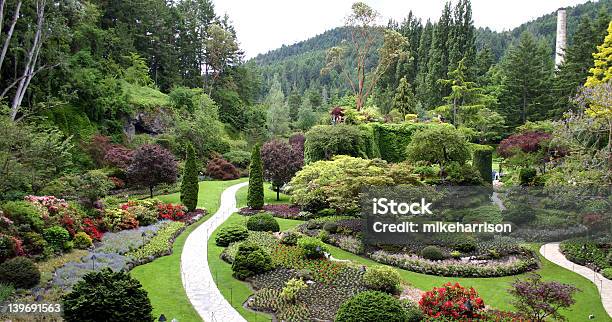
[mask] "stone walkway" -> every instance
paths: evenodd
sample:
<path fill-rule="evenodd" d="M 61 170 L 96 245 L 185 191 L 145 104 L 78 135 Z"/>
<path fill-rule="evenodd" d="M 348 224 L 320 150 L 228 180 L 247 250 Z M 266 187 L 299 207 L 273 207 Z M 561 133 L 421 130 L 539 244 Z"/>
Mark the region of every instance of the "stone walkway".
<path fill-rule="evenodd" d="M 603 277 L 601 274 L 597 273 L 589 268 L 576 264 L 566 259 L 564 255 L 560 252 L 559 243 L 550 243 L 543 245 L 540 249 L 540 253 L 548 260 L 562 267 L 572 271 L 588 279 L 595 284 L 600 293 L 602 303 L 609 316 L 612 317 L 612 281 Z"/>
<path fill-rule="evenodd" d="M 207 322 L 230 322 L 237 321 L 241 322 L 246 321 L 230 304 L 223 296 L 216 286 L 209 268 L 207 257 L 207 242 L 210 236 L 214 231 L 218 227 L 233 213 L 237 211 L 236 206 L 235 193 L 242 187 L 249 184 L 245 182 L 231 186 L 222 193 L 220 205 L 218 211 L 211 217 L 194 230 L 187 238 L 181 256 L 181 268 L 182 280 L 184 288 L 190 301 L 202 319 Z"/>

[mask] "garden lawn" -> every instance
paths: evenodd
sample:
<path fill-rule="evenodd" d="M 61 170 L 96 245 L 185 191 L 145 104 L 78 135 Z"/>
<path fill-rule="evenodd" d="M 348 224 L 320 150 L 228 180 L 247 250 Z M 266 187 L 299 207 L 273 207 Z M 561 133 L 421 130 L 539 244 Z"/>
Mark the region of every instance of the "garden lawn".
<path fill-rule="evenodd" d="M 270 317 L 268 314 L 257 312 L 244 308 L 242 304 L 246 301 L 253 292 L 248 283 L 235 279 L 232 275 L 231 265 L 222 260 L 220 256 L 225 247 L 215 246 L 215 238 L 217 234 L 222 227 L 228 226 L 233 224 L 242 223 L 246 225 L 246 217 L 237 214 L 233 214 L 213 233 L 208 241 L 208 261 L 212 276 L 221 292 L 228 302 L 248 321 L 270 321 Z"/>
<path fill-rule="evenodd" d="M 276 200 L 276 192 L 271 189 L 271 185 L 268 183 L 264 183 L 264 204 L 284 204 L 290 202 L 290 196 L 280 193 L 280 200 Z M 245 207 L 247 203 L 248 185 L 238 190 L 236 196 L 237 204 L 238 208 Z"/>
<path fill-rule="evenodd" d="M 198 207 L 207 209 L 208 213 L 206 217 L 188 227 L 174 242 L 172 255 L 159 258 L 150 263 L 136 267 L 131 271 L 131 275 L 139 281 L 147 291 L 153 307 L 153 314 L 156 319 L 163 313 L 169 321 L 175 318 L 179 321 L 183 322 L 201 321 L 201 319 L 191 304 L 182 285 L 180 270 L 180 258 L 186 238 L 194 229 L 216 212 L 219 206 L 221 193 L 230 186 L 244 181 L 247 179 L 238 179 L 230 181 L 204 181 L 199 183 Z M 180 193 L 155 197 L 165 202 L 180 203 Z"/>

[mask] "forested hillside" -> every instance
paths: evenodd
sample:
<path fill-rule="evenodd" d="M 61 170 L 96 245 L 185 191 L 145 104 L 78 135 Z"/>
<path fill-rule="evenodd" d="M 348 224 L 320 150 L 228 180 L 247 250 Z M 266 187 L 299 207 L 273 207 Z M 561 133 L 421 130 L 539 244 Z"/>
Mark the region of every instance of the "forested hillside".
<path fill-rule="evenodd" d="M 285 93 L 295 90 L 301 93 L 307 90 L 317 88 L 320 92 L 323 87 L 328 97 L 334 92 L 346 90 L 346 84 L 327 75 L 322 77 L 319 72 L 327 49 L 338 45 L 348 37 L 346 27 L 342 26 L 327 31 L 309 39 L 290 45 L 284 45 L 280 48 L 259 55 L 252 59 L 261 68 L 265 86 L 262 90 L 262 94 L 266 93 L 274 74 L 279 74 L 287 79 L 281 83 Z M 509 46 L 518 42 L 523 32 L 528 32 L 543 40 L 549 45 L 551 57 L 554 53 L 556 24 L 556 11 L 525 23 L 509 31 L 497 32 L 487 28 L 475 28 L 475 43 L 478 51 L 487 48 L 491 51 L 496 62 L 500 60 Z M 573 43 L 573 37 L 578 28 L 581 18 L 587 18 L 595 20 L 602 11 L 612 15 L 612 0 L 599 0 L 567 8 L 567 27 L 569 45 Z M 419 20 L 410 11 L 403 22 L 390 21 L 389 26 L 406 30 L 414 30 L 411 35 L 402 33 L 412 39 L 413 49 L 418 47 L 421 30 L 427 27 L 427 22 Z"/>

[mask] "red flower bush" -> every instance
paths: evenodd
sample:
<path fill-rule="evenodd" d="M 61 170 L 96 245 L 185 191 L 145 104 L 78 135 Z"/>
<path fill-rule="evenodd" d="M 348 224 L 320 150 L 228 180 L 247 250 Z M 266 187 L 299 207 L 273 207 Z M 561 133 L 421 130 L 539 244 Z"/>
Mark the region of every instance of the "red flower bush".
<path fill-rule="evenodd" d="M 455 319 L 464 319 L 479 318 L 479 313 L 484 307 L 484 303 L 473 288 L 464 288 L 458 283 L 453 284 L 449 282 L 442 287 L 433 289 L 432 291 L 425 292 L 419 302 L 419 307 L 427 316 L 437 318 L 447 317 Z"/>
<path fill-rule="evenodd" d="M 170 204 L 161 204 L 158 206 L 159 218 L 169 220 L 176 221 L 180 221 L 185 219 L 186 210 L 184 206 L 178 204 L 174 205 L 169 203 Z"/>
<path fill-rule="evenodd" d="M 99 228 L 99 224 L 96 223 L 93 219 L 89 218 L 84 218 L 82 224 L 81 229 L 86 233 L 93 239 L 91 240 L 100 241 L 103 235 L 103 233 Z"/>
<path fill-rule="evenodd" d="M 542 147 L 544 142 L 550 140 L 551 136 L 550 134 L 541 132 L 526 132 L 524 133 L 520 133 L 514 134 L 505 139 L 501 141 L 497 149 L 498 153 L 502 156 L 507 158 L 514 155 L 519 151 L 530 153 L 538 151 Z"/>
<path fill-rule="evenodd" d="M 215 179 L 224 180 L 231 180 L 236 179 L 240 177 L 240 173 L 236 167 L 232 164 L 219 156 L 216 156 L 207 163 L 207 174 L 211 177 Z"/>

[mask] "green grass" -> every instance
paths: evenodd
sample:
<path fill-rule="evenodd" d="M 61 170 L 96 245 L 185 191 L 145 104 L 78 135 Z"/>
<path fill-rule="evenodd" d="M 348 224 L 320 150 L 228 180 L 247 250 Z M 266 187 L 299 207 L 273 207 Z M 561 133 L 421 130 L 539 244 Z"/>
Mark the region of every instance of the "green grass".
<path fill-rule="evenodd" d="M 228 187 L 237 183 L 245 181 L 245 178 L 231 181 L 204 181 L 200 183 L 198 206 L 208 209 L 208 215 L 196 223 L 188 227 L 175 241 L 172 255 L 159 258 L 150 263 L 136 267 L 131 271 L 131 275 L 140 281 L 148 294 L 154 309 L 153 313 L 156 318 L 163 314 L 170 320 L 175 319 L 186 322 L 201 321 L 200 317 L 192 306 L 183 288 L 180 272 L 180 257 L 187 236 L 217 210 L 219 206 L 221 193 Z M 180 203 L 180 195 L 177 193 L 156 197 L 165 202 Z"/>
<path fill-rule="evenodd" d="M 122 82 L 122 85 L 126 94 L 127 94 L 129 103 L 139 108 L 145 108 L 168 107 L 170 106 L 170 101 L 168 95 L 161 92 L 157 89 L 150 87 L 142 86 L 131 84 L 127 82 Z"/>
<path fill-rule="evenodd" d="M 290 197 L 287 195 L 280 193 L 280 200 L 276 200 L 276 192 L 271 189 L 271 185 L 265 182 L 264 187 L 264 204 L 278 204 L 289 203 Z M 245 207 L 246 203 L 248 190 L 248 185 L 238 190 L 236 194 L 236 198 L 238 207 Z"/>
<path fill-rule="evenodd" d="M 220 255 L 225 247 L 215 246 L 215 238 L 220 228 L 228 225 L 245 222 L 246 218 L 237 214 L 233 214 L 213 233 L 208 241 L 208 261 L 212 276 L 221 292 L 226 299 L 243 317 L 249 321 L 270 321 L 270 315 L 249 310 L 243 307 L 243 304 L 253 292 L 247 283 L 235 279 L 232 275 L 231 265 L 220 259 Z"/>
<path fill-rule="evenodd" d="M 215 246 L 215 238 L 220 228 L 226 226 L 238 223 L 244 223 L 246 226 L 246 217 L 234 214 L 216 230 L 213 233 L 208 241 L 208 261 L 211 273 L 218 287 L 223 295 L 242 316 L 249 321 L 269 321 L 271 317 L 267 314 L 245 309 L 242 305 L 253 292 L 248 284 L 232 277 L 231 265 L 220 259 L 220 255 L 224 249 L 224 247 Z M 281 203 L 287 203 L 289 199 L 288 195 L 280 194 L 280 201 L 276 201 L 276 193 L 270 189 L 270 185 L 266 184 L 264 188 L 264 198 L 266 204 Z M 238 207 L 244 207 L 246 202 L 248 187 L 243 187 L 236 194 L 237 203 Z M 276 218 L 278 220 L 281 230 L 286 230 L 296 226 L 296 221 L 292 220 Z"/>
<path fill-rule="evenodd" d="M 506 291 L 514 280 L 524 277 L 526 275 L 492 278 L 461 278 L 443 277 L 421 274 L 405 270 L 398 269 L 403 280 L 407 283 L 422 290 L 429 290 L 436 286 L 440 286 L 447 282 L 458 282 L 462 285 L 474 287 L 483 298 L 486 304 L 501 310 L 512 310 L 511 297 Z M 552 263 L 540 256 L 543 265 L 537 272 L 546 280 L 553 280 L 574 285 L 582 290 L 575 295 L 576 303 L 570 309 L 563 312 L 569 321 L 586 321 L 591 313 L 596 317 L 591 321 L 612 321 L 606 313 L 601 303 L 597 289 L 590 281 L 581 276 Z M 209 261 L 211 268 L 219 278 L 217 285 L 233 288 L 232 301 L 239 303 L 244 302 L 252 293 L 248 285 L 231 277 L 231 266 L 218 258 L 223 248 L 214 245 L 214 238 L 209 241 Z M 331 254 L 337 259 L 348 259 L 357 264 L 368 266 L 381 265 L 374 261 L 345 251 L 334 246 L 328 245 Z M 295 220 L 277 218 L 282 230 L 291 229 L 304 222 Z M 254 321 L 261 315 L 242 309 L 237 310 L 249 321 Z M 233 214 L 224 225 L 240 222 L 246 220 L 241 215 Z M 229 302 L 229 289 L 225 292 L 221 291 Z M 539 245 L 532 245 L 535 250 Z"/>

